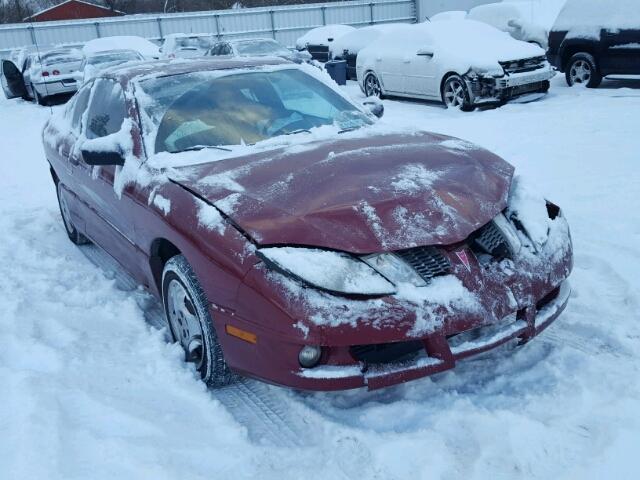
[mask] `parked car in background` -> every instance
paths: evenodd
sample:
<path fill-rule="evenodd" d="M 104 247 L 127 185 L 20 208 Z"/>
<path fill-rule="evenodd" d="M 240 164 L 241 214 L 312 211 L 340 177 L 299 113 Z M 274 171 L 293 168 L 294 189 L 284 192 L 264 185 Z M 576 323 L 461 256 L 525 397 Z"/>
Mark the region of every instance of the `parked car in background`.
<path fill-rule="evenodd" d="M 604 76 L 615 74 L 627 74 L 636 75 L 640 74 L 640 2 L 636 0 L 568 0 L 550 33 L 549 42 L 548 58 L 554 66 L 564 73 L 568 86 L 580 85 L 592 88 L 599 86 Z"/>
<path fill-rule="evenodd" d="M 215 42 L 217 37 L 212 34 L 204 33 L 194 34 L 175 33 L 177 34 L 170 34 L 165 36 L 160 50 L 162 58 L 192 58 L 206 55 Z"/>
<path fill-rule="evenodd" d="M 368 26 L 352 30 L 340 36 L 331 42 L 329 48 L 331 58 L 335 60 L 345 60 L 347 63 L 347 79 L 357 80 L 356 64 L 358 52 L 370 44 L 384 34 L 390 33 L 395 30 L 404 28 L 409 24 L 392 23 L 390 24 L 380 24 Z"/>
<path fill-rule="evenodd" d="M 420 23 L 408 26 L 404 29 L 381 37 L 359 52 L 357 60 L 357 74 L 360 87 L 367 96 L 389 95 L 442 101 L 446 106 L 469 110 L 480 105 L 499 104 L 526 94 L 539 94 L 548 92 L 550 79 L 554 74 L 541 48 L 536 45 L 515 40 L 507 34 L 483 23 L 469 20 L 456 20 Z"/>
<path fill-rule="evenodd" d="M 273 39 L 267 38 L 253 38 L 251 39 L 237 39 L 221 41 L 214 44 L 208 53 L 209 56 L 233 58 L 236 57 L 276 57 L 283 58 L 298 63 L 309 61 L 312 57 L 305 51 L 294 51 L 285 47 L 285 46 Z"/>
<path fill-rule="evenodd" d="M 451 369 L 457 361 L 513 341 L 528 342 L 552 323 L 566 307 L 571 290 L 566 280 L 572 268 L 572 250 L 568 225 L 560 209 L 513 177 L 514 168 L 496 155 L 461 140 L 436 134 L 391 132 L 312 67 L 274 59 L 232 60 L 207 59 L 111 69 L 84 86 L 66 110 L 46 122 L 42 140 L 58 196 L 64 229 L 75 244 L 92 241 L 112 255 L 141 284 L 162 300 L 170 333 L 207 384 L 218 387 L 233 381 L 233 372 L 300 389 L 333 390 L 363 387 L 380 388 Z"/>
<path fill-rule="evenodd" d="M 89 41 L 83 46 L 82 51 L 85 56 L 89 56 L 93 54 L 109 51 L 118 50 L 132 50 L 141 54 L 145 59 L 150 60 L 160 58 L 160 52 L 158 46 L 146 39 L 138 36 L 112 36 L 94 39 Z"/>
<path fill-rule="evenodd" d="M 548 46 L 548 38 L 549 32 L 557 17 L 559 12 L 563 5 L 565 0 L 513 0 L 476 6 L 470 10 L 466 18 L 482 22 L 508 33 L 515 39 L 536 44 L 546 50 Z"/>
<path fill-rule="evenodd" d="M 102 51 L 85 56 L 80 68 L 79 81 L 82 83 L 94 77 L 102 71 L 108 68 L 131 62 L 144 61 L 142 54 L 134 50 L 110 50 L 108 51 Z"/>
<path fill-rule="evenodd" d="M 334 25 L 326 25 L 312 29 L 302 36 L 297 39 L 296 44 L 296 49 L 300 51 L 305 50 L 309 52 L 313 59 L 324 63 L 330 59 L 330 45 L 337 39 L 346 34 L 355 30 L 352 26 L 336 24 Z"/>
<path fill-rule="evenodd" d="M 77 76 L 82 62 L 82 56 L 80 51 L 76 49 L 63 48 L 50 50 L 42 53 L 31 53 L 26 55 L 22 66 L 18 66 L 10 60 L 4 60 L 2 64 L 3 78 L 2 82 L 4 91 L 7 98 L 13 98 L 12 89 L 21 92 L 16 96 L 35 100 L 38 104 L 45 105 L 50 96 L 65 94 L 73 94 L 78 88 Z"/>

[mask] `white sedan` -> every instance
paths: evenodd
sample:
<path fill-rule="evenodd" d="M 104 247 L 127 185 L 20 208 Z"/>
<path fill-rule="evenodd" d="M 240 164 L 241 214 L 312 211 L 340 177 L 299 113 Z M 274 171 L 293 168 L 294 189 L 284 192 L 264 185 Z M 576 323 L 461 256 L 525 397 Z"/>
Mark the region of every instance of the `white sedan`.
<path fill-rule="evenodd" d="M 378 96 L 389 95 L 431 100 L 441 100 L 449 107 L 470 110 L 477 106 L 487 104 L 499 104 L 514 98 L 529 94 L 528 98 L 536 98 L 549 90 L 549 81 L 554 75 L 542 49 L 536 45 L 515 40 L 506 33 L 479 22 L 468 20 L 445 20 L 411 25 L 379 38 L 358 53 L 356 69 L 360 87 L 367 96 Z"/>

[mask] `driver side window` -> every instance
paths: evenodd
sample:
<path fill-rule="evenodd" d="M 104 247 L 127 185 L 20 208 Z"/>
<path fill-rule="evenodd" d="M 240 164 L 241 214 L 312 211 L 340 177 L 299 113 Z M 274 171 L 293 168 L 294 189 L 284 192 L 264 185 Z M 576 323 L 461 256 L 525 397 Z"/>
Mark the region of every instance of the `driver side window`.
<path fill-rule="evenodd" d="M 76 97 L 75 101 L 73 105 L 73 110 L 71 120 L 72 129 L 77 132 L 81 131 L 81 127 L 82 119 L 87 108 L 88 102 L 90 97 L 91 89 L 91 85 L 85 85 L 78 93 Z"/>
<path fill-rule="evenodd" d="M 127 115 L 125 98 L 121 86 L 117 83 L 111 80 L 105 79 L 99 79 L 94 82 L 85 128 L 85 134 L 88 139 L 93 139 L 107 136 L 119 131 Z"/>

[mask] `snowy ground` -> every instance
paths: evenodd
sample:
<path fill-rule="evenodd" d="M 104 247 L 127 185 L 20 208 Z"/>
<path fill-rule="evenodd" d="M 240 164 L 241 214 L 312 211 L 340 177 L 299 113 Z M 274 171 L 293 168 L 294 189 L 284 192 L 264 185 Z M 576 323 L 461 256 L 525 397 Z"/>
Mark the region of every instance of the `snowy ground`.
<path fill-rule="evenodd" d="M 536 478 L 547 479 L 638 479 L 636 462 L 640 451 L 640 81 L 608 81 L 596 91 L 568 89 L 556 78 L 550 95 L 541 102 L 467 114 L 446 111 L 434 104 L 386 100 L 384 122 L 412 125 L 469 139 L 505 157 L 563 208 L 572 226 L 576 264 L 572 279 L 574 290 L 567 312 L 537 340 L 517 350 L 505 349 L 459 364 L 455 371 L 377 392 L 356 391 L 328 394 L 303 394 L 248 381 L 222 392 L 207 391 L 183 362 L 179 348 L 166 342 L 155 303 L 110 270 L 109 263 L 98 251 L 75 248 L 65 236 L 39 138 L 41 126 L 50 110 L 26 102 L 0 100 L 0 257 L 4 260 L 0 269 L 0 479 L 196 479 L 203 478 L 488 479 Z M 357 86 L 347 88 L 358 97 Z"/>

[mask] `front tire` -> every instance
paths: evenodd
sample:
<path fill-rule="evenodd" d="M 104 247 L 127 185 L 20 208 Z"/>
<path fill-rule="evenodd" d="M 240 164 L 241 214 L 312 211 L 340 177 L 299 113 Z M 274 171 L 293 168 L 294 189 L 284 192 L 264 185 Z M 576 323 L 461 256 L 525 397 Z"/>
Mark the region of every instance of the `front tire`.
<path fill-rule="evenodd" d="M 65 229 L 69 239 L 76 245 L 82 245 L 90 242 L 84 235 L 80 233 L 72 222 L 68 200 L 68 195 L 64 190 L 60 181 L 56 181 L 56 190 L 58 201 L 60 211 Z"/>
<path fill-rule="evenodd" d="M 466 112 L 474 110 L 466 84 L 463 78 L 458 75 L 451 75 L 446 80 L 443 85 L 441 93 L 443 102 L 447 108 L 455 108 Z"/>
<path fill-rule="evenodd" d="M 364 92 L 366 97 L 374 96 L 379 98 L 383 98 L 382 89 L 380 83 L 377 77 L 374 73 L 369 73 L 365 76 L 364 83 Z"/>
<path fill-rule="evenodd" d="M 566 81 L 569 86 L 580 85 L 585 86 L 588 88 L 596 88 L 602 83 L 602 77 L 599 71 L 597 63 L 592 54 L 582 52 L 574 54 L 570 59 L 565 70 L 565 77 Z"/>
<path fill-rule="evenodd" d="M 209 386 L 216 388 L 230 384 L 235 380 L 235 376 L 227 366 L 208 308 L 209 304 L 192 268 L 183 255 L 177 255 L 168 260 L 164 267 L 162 278 L 162 296 L 165 315 L 173 340 L 181 345 L 185 353 L 185 360 L 194 364 L 203 381 Z"/>

